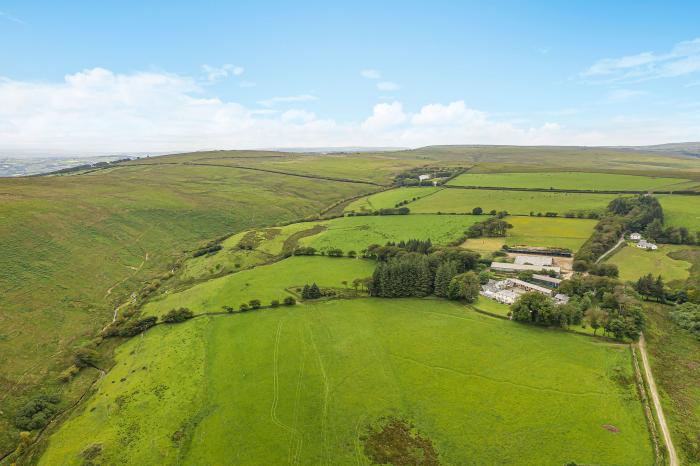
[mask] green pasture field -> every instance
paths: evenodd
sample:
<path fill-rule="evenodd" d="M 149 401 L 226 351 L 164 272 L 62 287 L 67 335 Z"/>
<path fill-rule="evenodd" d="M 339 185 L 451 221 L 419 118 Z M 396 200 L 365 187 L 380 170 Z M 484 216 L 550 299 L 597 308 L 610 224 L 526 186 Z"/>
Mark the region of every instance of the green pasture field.
<path fill-rule="evenodd" d="M 658 189 L 670 190 L 677 189 L 676 186 L 687 187 L 690 180 L 680 178 L 652 177 L 604 173 L 577 172 L 528 172 L 524 173 L 488 173 L 469 173 L 463 174 L 450 181 L 448 185 L 463 186 L 498 187 L 560 189 L 599 190 L 616 190 L 639 191 Z"/>
<path fill-rule="evenodd" d="M 700 389 L 697 382 L 700 378 L 700 341 L 689 332 L 675 325 L 669 316 L 670 306 L 646 304 L 647 328 L 645 334 L 651 367 L 660 396 L 665 416 L 669 424 L 675 447 L 680 457 L 680 464 L 700 466 Z"/>
<path fill-rule="evenodd" d="M 640 402 L 635 391 L 629 348 L 567 333 L 525 326 L 479 314 L 457 304 L 440 300 L 400 300 L 360 299 L 333 301 L 233 315 L 198 318 L 183 324 L 157 326 L 141 338 L 131 339 L 118 349 L 114 368 L 97 383 L 95 394 L 50 438 L 39 465 L 82 464 L 81 452 L 98 443 L 103 449 L 94 461 L 106 464 L 369 464 L 361 443 L 368 426 L 389 415 L 405 419 L 434 444 L 442 464 L 468 464 L 561 465 L 572 460 L 582 464 L 653 464 L 653 455 Z"/>
<path fill-rule="evenodd" d="M 397 241 L 412 239 L 430 239 L 435 244 L 447 244 L 461 238 L 469 227 L 475 223 L 484 220 L 489 217 L 469 215 L 441 216 L 434 215 L 393 215 L 389 216 L 362 216 L 338 218 L 322 223 L 327 229 L 317 235 L 301 238 L 300 245 L 310 246 L 322 251 L 331 248 L 339 248 L 345 252 L 352 250 L 359 252 L 373 244 L 383 245 L 390 241 Z"/>
<path fill-rule="evenodd" d="M 492 252 L 500 249 L 504 243 L 510 246 L 521 245 L 544 247 L 567 248 L 575 252 L 580 248 L 591 235 L 596 224 L 597 220 L 561 218 L 531 217 L 516 217 L 512 216 L 505 219 L 514 227 L 507 231 L 507 236 L 502 238 L 475 238 L 469 239 L 461 246 L 481 252 Z"/>
<path fill-rule="evenodd" d="M 92 337 L 111 319 L 116 305 L 141 288 L 145 282 L 166 273 L 176 260 L 205 242 L 228 233 L 305 217 L 316 213 L 337 200 L 372 191 L 373 186 L 315 180 L 311 189 L 307 179 L 274 174 L 260 173 L 251 178 L 250 172 L 226 168 L 163 164 L 131 166 L 79 175 L 0 179 L 0 310 L 0 454 L 16 448 L 19 435 L 12 422 L 16 409 L 41 387 L 64 393 L 64 402 L 70 403 L 71 388 L 56 383 L 56 376 L 70 364 L 76 347 Z"/>
<path fill-rule="evenodd" d="M 281 301 L 290 294 L 286 289 L 316 282 L 320 287 L 345 288 L 343 281 L 347 281 L 350 288 L 354 279 L 371 276 L 374 270 L 374 262 L 364 259 L 334 258 L 315 256 L 296 256 L 265 266 L 258 267 L 200 283 L 183 291 L 164 294 L 146 304 L 143 309 L 144 315 L 161 315 L 174 308 L 187 307 L 197 314 L 207 312 L 220 312 L 225 304 L 238 309 L 240 304 L 248 302 L 252 299 L 259 299 L 263 305 L 269 305 L 273 299 Z"/>
<path fill-rule="evenodd" d="M 429 187 L 403 187 L 384 191 L 370 195 L 354 201 L 347 206 L 345 212 L 357 212 L 378 210 L 384 208 L 394 208 L 399 202 L 406 201 L 411 201 L 415 198 L 419 198 L 433 194 L 443 188 Z M 409 209 L 412 206 L 408 205 Z"/>
<path fill-rule="evenodd" d="M 486 190 L 451 188 L 446 188 L 432 195 L 418 200 L 408 205 L 412 213 L 470 213 L 474 207 L 481 207 L 486 213 L 493 209 L 498 211 L 505 210 L 512 214 L 521 215 L 527 215 L 531 212 L 538 213 L 555 212 L 562 215 L 568 212 L 591 211 L 602 212 L 610 201 L 618 196 L 605 194 L 583 194 Z"/>
<path fill-rule="evenodd" d="M 686 227 L 692 232 L 700 231 L 700 196 L 668 195 L 659 195 L 658 197 L 664 212 L 664 222 L 666 226 L 682 227 Z"/>
<path fill-rule="evenodd" d="M 634 281 L 651 272 L 654 276 L 661 275 L 666 282 L 677 280 L 684 281 L 689 277 L 692 263 L 681 260 L 677 260 L 669 256 L 670 254 L 689 249 L 699 249 L 691 246 L 677 245 L 659 245 L 659 249 L 655 251 L 639 249 L 633 243 L 629 243 L 613 254 L 606 262 L 616 265 L 619 270 L 619 279 L 626 281 Z"/>
<path fill-rule="evenodd" d="M 510 306 L 498 302 L 492 299 L 487 298 L 480 295 L 479 297 L 471 306 L 479 310 L 506 317 L 510 311 Z"/>

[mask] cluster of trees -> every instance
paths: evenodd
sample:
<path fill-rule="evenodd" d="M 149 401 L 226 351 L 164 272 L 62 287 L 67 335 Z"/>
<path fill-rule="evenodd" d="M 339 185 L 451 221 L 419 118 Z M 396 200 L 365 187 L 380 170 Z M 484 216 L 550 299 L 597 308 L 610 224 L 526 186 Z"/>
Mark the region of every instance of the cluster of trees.
<path fill-rule="evenodd" d="M 617 265 L 609 263 L 595 263 L 589 264 L 584 261 L 580 261 L 576 260 L 578 261 L 574 261 L 573 270 L 581 272 L 586 270 L 593 275 L 611 277 L 615 278 L 619 276 L 619 270 Z"/>
<path fill-rule="evenodd" d="M 487 213 L 489 214 L 487 215 L 496 216 L 499 218 L 503 218 L 507 216 L 508 215 L 508 211 L 497 211 L 493 209 Z M 472 209 L 472 215 L 482 215 L 486 212 L 480 207 L 476 207 Z"/>
<path fill-rule="evenodd" d="M 102 336 L 106 338 L 113 337 L 131 337 L 139 334 L 156 325 L 157 321 L 157 316 L 147 316 L 149 317 L 126 319 L 121 319 L 116 321 L 111 324 L 102 332 Z"/>
<path fill-rule="evenodd" d="M 387 215 L 406 215 L 410 213 L 410 208 L 403 206 L 396 208 L 383 208 L 378 210 L 370 211 L 366 211 L 352 212 L 348 213 L 348 216 L 374 216 L 378 215 L 382 216 Z"/>
<path fill-rule="evenodd" d="M 674 307 L 670 314 L 672 320 L 682 328 L 691 332 L 696 338 L 700 339 L 700 305 L 698 304 L 688 302 Z"/>
<path fill-rule="evenodd" d="M 19 409 L 14 420 L 15 426 L 21 430 L 28 431 L 39 429 L 47 425 L 50 420 L 58 411 L 58 405 L 60 402 L 60 397 L 57 395 L 49 395 L 43 394 L 34 398 L 29 401 Z"/>
<path fill-rule="evenodd" d="M 653 298 L 660 302 L 664 302 L 666 299 L 666 295 L 664 281 L 660 275 L 655 278 L 651 273 L 639 278 L 635 284 L 635 290 L 646 299 Z"/>
<path fill-rule="evenodd" d="M 643 231 L 645 227 L 657 219 L 663 223 L 663 211 L 657 199 L 651 196 L 640 196 L 633 197 L 621 197 L 613 199 L 607 207 L 606 214 L 598 223 L 591 238 L 584 244 L 576 255 L 578 261 L 577 270 L 586 270 L 603 254 L 615 245 L 625 230 Z"/>
<path fill-rule="evenodd" d="M 440 249 L 426 248 L 426 242 L 415 240 L 405 243 L 404 247 L 389 245 L 382 247 L 371 247 L 367 249 L 379 262 L 369 284 L 370 295 L 381 297 L 423 297 L 433 294 L 437 296 L 458 299 L 475 300 L 478 294 L 481 279 L 474 273 L 467 273 L 477 267 L 479 258 L 478 254 L 456 248 L 444 248 Z"/>
<path fill-rule="evenodd" d="M 645 237 L 654 241 L 672 244 L 686 244 L 691 245 L 700 243 L 700 231 L 693 236 L 687 228 L 683 227 L 675 228 L 677 227 L 669 226 L 664 228 L 662 221 L 659 218 L 655 219 L 645 227 L 644 232 Z"/>
<path fill-rule="evenodd" d="M 222 245 L 220 244 L 212 244 L 214 245 L 209 245 L 199 249 L 193 252 L 192 256 L 196 258 L 205 255 L 211 255 L 215 254 L 222 249 Z"/>
<path fill-rule="evenodd" d="M 322 293 L 320 289 L 315 282 L 310 285 L 306 284 L 303 288 L 301 294 L 303 300 L 309 300 L 318 299 L 322 297 Z"/>
<path fill-rule="evenodd" d="M 183 322 L 192 318 L 194 314 L 189 308 L 182 307 L 178 309 L 173 309 L 169 311 L 161 317 L 161 321 L 165 323 L 178 323 Z"/>
<path fill-rule="evenodd" d="M 559 290 L 572 297 L 567 306 L 577 307 L 596 334 L 598 328 L 603 328 L 604 334 L 613 336 L 621 340 L 627 338 L 636 340 L 645 326 L 645 320 L 641 308 L 638 303 L 638 298 L 633 289 L 624 286 L 617 280 L 611 277 L 590 275 L 585 276 L 577 274 L 561 283 Z"/>
<path fill-rule="evenodd" d="M 484 236 L 489 237 L 505 237 L 507 230 L 513 228 L 513 225 L 499 218 L 490 218 L 484 221 L 476 223 L 470 226 L 468 230 L 465 232 L 467 237 L 471 238 L 475 238 Z"/>
<path fill-rule="evenodd" d="M 251 310 L 255 310 L 259 309 L 263 307 L 261 301 L 258 299 L 251 299 L 249 302 L 240 304 L 238 308 L 238 312 L 246 312 Z M 296 299 L 290 296 L 286 296 L 282 303 L 287 306 L 291 306 L 296 304 Z M 226 312 L 231 313 L 235 313 L 235 308 L 231 306 L 225 305 L 221 308 Z M 275 299 L 271 301 L 269 307 L 273 308 L 281 306 L 279 300 Z"/>

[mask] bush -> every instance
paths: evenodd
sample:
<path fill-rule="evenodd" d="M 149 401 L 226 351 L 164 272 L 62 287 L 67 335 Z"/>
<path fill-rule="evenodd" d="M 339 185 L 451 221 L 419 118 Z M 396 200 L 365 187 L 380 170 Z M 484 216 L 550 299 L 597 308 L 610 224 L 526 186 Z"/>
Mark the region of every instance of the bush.
<path fill-rule="evenodd" d="M 249 310 L 249 305 L 246 303 L 242 303 L 239 307 L 239 311 L 241 312 L 245 312 Z"/>
<path fill-rule="evenodd" d="M 249 305 L 251 309 L 255 310 L 260 308 L 261 306 L 261 301 L 257 299 L 253 299 L 249 301 Z"/>
<path fill-rule="evenodd" d="M 343 252 L 341 249 L 337 248 L 332 248 L 327 251 L 327 255 L 330 257 L 341 257 L 343 256 Z"/>
<path fill-rule="evenodd" d="M 20 408 L 15 419 L 15 426 L 21 430 L 30 431 L 39 429 L 47 425 L 50 420 L 58 411 L 58 405 L 60 398 L 56 395 L 39 395 Z"/>
<path fill-rule="evenodd" d="M 94 349 L 86 348 L 79 348 L 76 352 L 74 356 L 74 363 L 78 368 L 82 368 L 90 366 L 95 366 L 99 359 L 99 354 Z"/>
<path fill-rule="evenodd" d="M 157 317 L 153 316 L 133 320 L 123 321 L 116 325 L 116 333 L 110 328 L 106 336 L 116 336 L 129 337 L 137 335 L 145 331 L 152 326 L 156 325 Z"/>
<path fill-rule="evenodd" d="M 70 381 L 73 377 L 79 373 L 80 369 L 79 367 L 75 365 L 71 365 L 66 369 L 59 374 L 58 379 L 61 382 L 66 383 Z"/>
<path fill-rule="evenodd" d="M 192 311 L 187 308 L 182 307 L 178 309 L 173 309 L 161 317 L 161 321 L 167 323 L 179 323 L 191 319 L 194 315 Z"/>
<path fill-rule="evenodd" d="M 286 296 L 283 301 L 284 305 L 289 306 L 295 305 L 296 304 L 296 300 L 295 298 L 291 296 Z"/>
<path fill-rule="evenodd" d="M 278 300 L 272 300 L 270 306 L 270 307 L 274 308 L 279 307 L 280 303 Z"/>

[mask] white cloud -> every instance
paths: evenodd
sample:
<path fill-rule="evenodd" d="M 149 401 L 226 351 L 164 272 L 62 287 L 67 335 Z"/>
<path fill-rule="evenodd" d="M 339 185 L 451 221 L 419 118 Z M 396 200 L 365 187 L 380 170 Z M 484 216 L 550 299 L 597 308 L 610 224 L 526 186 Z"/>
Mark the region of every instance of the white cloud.
<path fill-rule="evenodd" d="M 299 94 L 301 95 L 285 96 L 275 97 L 258 101 L 259 104 L 266 107 L 271 107 L 276 105 L 280 103 L 291 103 L 313 101 L 318 100 L 318 97 L 310 94 Z"/>
<path fill-rule="evenodd" d="M 678 43 L 667 53 L 646 52 L 617 58 L 607 58 L 599 60 L 581 74 L 583 78 L 607 81 L 642 81 L 654 79 L 675 77 L 687 75 L 700 71 L 700 37 L 692 40 Z"/>
<path fill-rule="evenodd" d="M 195 78 L 164 73 L 149 72 L 118 74 L 100 67 L 65 76 L 62 81 L 53 83 L 20 81 L 0 78 L 0 152 L 11 153 L 38 151 L 51 154 L 72 153 L 84 154 L 158 151 L 178 151 L 225 148 L 344 146 L 402 146 L 413 147 L 434 144 L 519 144 L 618 145 L 645 144 L 692 139 L 700 133 L 700 117 L 690 111 L 684 120 L 660 117 L 648 120 L 623 118 L 596 121 L 593 127 L 568 128 L 555 121 L 534 125 L 506 120 L 469 107 L 462 101 L 428 104 L 411 112 L 399 101 L 377 103 L 368 117 L 360 122 L 341 122 L 298 108 L 278 110 L 272 107 L 277 103 L 302 102 L 316 98 L 308 94 L 272 99 L 268 108 L 252 109 L 238 103 L 207 95 L 212 88 L 204 86 Z"/>
<path fill-rule="evenodd" d="M 360 72 L 361 76 L 367 79 L 371 79 L 375 80 L 381 78 L 381 73 L 378 71 L 374 69 L 365 69 Z"/>
<path fill-rule="evenodd" d="M 608 94 L 607 98 L 608 102 L 615 103 L 628 101 L 636 97 L 638 97 L 649 94 L 648 92 L 639 90 L 623 89 L 615 89 Z"/>
<path fill-rule="evenodd" d="M 386 128 L 400 124 L 407 120 L 407 116 L 404 114 L 402 104 L 397 101 L 390 103 L 381 103 L 374 106 L 372 115 L 363 122 L 362 127 L 364 129 L 373 130 Z"/>
<path fill-rule="evenodd" d="M 27 23 L 26 22 L 6 12 L 2 11 L 0 11 L 0 18 L 4 18 L 12 22 L 19 24 L 25 25 Z"/>
<path fill-rule="evenodd" d="M 206 65 L 202 65 L 202 69 L 205 74 L 208 81 L 213 82 L 232 76 L 241 76 L 244 72 L 244 68 L 240 66 L 236 66 L 231 64 L 225 64 L 219 67 L 216 67 L 205 64 Z"/>
<path fill-rule="evenodd" d="M 378 82 L 376 86 L 378 90 L 385 91 L 394 91 L 399 89 L 399 85 L 393 82 L 388 81 L 384 81 L 382 82 Z"/>

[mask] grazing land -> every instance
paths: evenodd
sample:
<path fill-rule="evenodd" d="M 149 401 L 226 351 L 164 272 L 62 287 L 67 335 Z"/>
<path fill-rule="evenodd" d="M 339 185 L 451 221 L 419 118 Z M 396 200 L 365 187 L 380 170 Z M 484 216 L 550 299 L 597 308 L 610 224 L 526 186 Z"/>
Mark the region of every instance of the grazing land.
<path fill-rule="evenodd" d="M 677 252 L 695 248 L 691 246 L 671 245 L 660 245 L 659 249 L 655 251 L 639 249 L 632 243 L 614 253 L 606 262 L 614 264 L 618 267 L 620 280 L 633 281 L 649 273 L 655 276 L 661 275 L 666 282 L 677 280 L 684 281 L 689 278 L 689 273 L 692 263 L 670 257 Z"/>
<path fill-rule="evenodd" d="M 351 287 L 353 279 L 370 277 L 374 269 L 373 262 L 365 259 L 331 258 L 316 256 L 299 256 L 286 259 L 267 266 L 262 266 L 207 281 L 177 293 L 167 292 L 144 306 L 144 315 L 161 315 L 174 308 L 187 307 L 197 314 L 208 312 L 220 312 L 223 306 L 230 306 L 236 309 L 243 303 L 247 303 L 253 299 L 259 299 L 263 305 L 269 305 L 273 299 L 282 302 L 285 297 L 293 295 L 287 289 L 301 287 L 315 282 L 319 287 L 338 288 Z"/>
<path fill-rule="evenodd" d="M 529 173 L 507 173 L 485 174 L 467 173 L 461 175 L 450 181 L 448 185 L 461 186 L 529 188 L 550 189 L 596 190 L 633 191 L 686 189 L 694 184 L 690 180 L 681 178 L 653 177 L 618 174 L 582 172 L 531 172 Z"/>
<path fill-rule="evenodd" d="M 392 208 L 401 202 L 411 202 L 416 199 L 433 194 L 443 188 L 429 187 L 403 187 L 380 192 L 354 201 L 347 206 L 345 210 L 349 212 L 353 211 L 357 212 L 378 210 L 384 208 Z"/>
<path fill-rule="evenodd" d="M 664 211 L 665 226 L 684 227 L 688 228 L 691 232 L 700 231 L 700 196 L 666 195 L 660 195 L 659 200 Z"/>
<path fill-rule="evenodd" d="M 664 412 L 669 423 L 676 448 L 681 457 L 680 462 L 684 465 L 700 465 L 700 389 L 697 382 L 700 378 L 700 341 L 688 331 L 682 329 L 671 321 L 669 313 L 672 308 L 667 305 L 647 305 L 648 329 L 645 333 L 652 369 L 661 397 Z"/>
<path fill-rule="evenodd" d="M 436 215 L 391 215 L 389 216 L 370 216 L 346 217 L 323 222 L 325 229 L 319 234 L 302 238 L 300 244 L 306 246 L 310 246 L 322 251 L 331 248 L 339 248 L 345 252 L 352 250 L 358 252 L 370 245 L 377 244 L 383 245 L 390 241 L 396 242 L 411 239 L 430 240 L 435 244 L 447 244 L 460 239 L 471 225 L 487 218 L 473 215 L 440 216 Z"/>
<path fill-rule="evenodd" d="M 474 207 L 481 207 L 484 211 L 488 212 L 494 209 L 498 211 L 505 210 L 512 214 L 527 215 L 531 212 L 538 213 L 555 212 L 561 215 L 570 212 L 601 212 L 615 196 L 606 194 L 584 194 L 487 190 L 448 188 L 429 196 L 420 199 L 408 205 L 412 213 L 470 213 Z"/>
<path fill-rule="evenodd" d="M 514 227 L 506 231 L 507 237 L 495 238 L 471 238 L 464 243 L 463 247 L 483 252 L 490 252 L 500 249 L 504 244 L 509 246 L 522 245 L 538 247 L 567 248 L 574 252 L 580 248 L 590 236 L 596 223 L 596 220 L 579 219 L 535 217 L 512 217 L 505 218 Z"/>
<path fill-rule="evenodd" d="M 82 464 L 81 453 L 94 444 L 102 445 L 97 459 L 103 463 L 126 462 L 132 464 L 215 464 L 234 460 L 236 464 L 367 464 L 362 439 L 369 426 L 389 415 L 411 422 L 434 446 L 443 464 L 525 464 L 560 465 L 570 461 L 591 464 L 654 464 L 641 406 L 635 393 L 628 346 L 607 344 L 587 337 L 523 326 L 478 314 L 459 305 L 437 300 L 386 300 L 374 299 L 336 301 L 235 315 L 199 318 L 181 325 L 155 327 L 142 338 L 132 339 L 118 349 L 115 368 L 97 383 L 95 395 L 51 437 L 40 464 Z"/>

